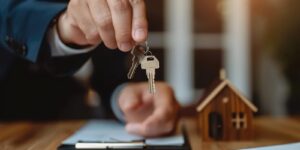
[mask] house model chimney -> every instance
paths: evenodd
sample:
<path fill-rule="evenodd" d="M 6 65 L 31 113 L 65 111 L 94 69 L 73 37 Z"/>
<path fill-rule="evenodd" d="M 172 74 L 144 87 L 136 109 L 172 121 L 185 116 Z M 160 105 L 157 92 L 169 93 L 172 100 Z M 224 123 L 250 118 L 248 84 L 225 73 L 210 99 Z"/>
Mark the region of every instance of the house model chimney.
<path fill-rule="evenodd" d="M 224 68 L 223 67 L 220 71 L 220 80 L 225 80 L 226 78 L 226 72 Z"/>

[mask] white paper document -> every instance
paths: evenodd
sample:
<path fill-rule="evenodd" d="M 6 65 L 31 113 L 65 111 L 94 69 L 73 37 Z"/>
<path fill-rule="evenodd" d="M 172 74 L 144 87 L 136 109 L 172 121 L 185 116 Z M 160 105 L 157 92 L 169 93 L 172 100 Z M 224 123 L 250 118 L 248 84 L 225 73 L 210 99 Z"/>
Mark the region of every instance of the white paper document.
<path fill-rule="evenodd" d="M 119 123 L 119 122 L 111 120 L 91 120 L 84 126 L 73 135 L 64 141 L 63 142 L 62 144 L 66 144 L 73 145 L 80 141 L 85 142 L 130 142 L 134 141 L 145 140 L 145 144 L 148 145 L 153 145 L 157 146 L 162 145 L 170 145 L 179 146 L 184 144 L 184 139 L 183 135 L 179 135 L 167 137 L 149 139 L 145 139 L 142 137 L 134 135 L 127 133 L 124 127 L 124 125 Z"/>
<path fill-rule="evenodd" d="M 290 144 L 276 145 L 272 146 L 268 146 L 255 148 L 243 149 L 241 150 L 300 150 L 300 143 L 292 143 Z"/>

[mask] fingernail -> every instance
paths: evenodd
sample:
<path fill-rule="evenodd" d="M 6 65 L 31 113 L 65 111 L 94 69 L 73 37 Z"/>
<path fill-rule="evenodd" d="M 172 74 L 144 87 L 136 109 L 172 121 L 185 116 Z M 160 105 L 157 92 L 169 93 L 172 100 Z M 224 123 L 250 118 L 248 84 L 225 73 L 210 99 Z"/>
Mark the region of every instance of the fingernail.
<path fill-rule="evenodd" d="M 144 30 L 142 29 L 136 29 L 134 35 L 137 41 L 138 40 L 143 40 L 145 38 L 146 34 Z"/>
<path fill-rule="evenodd" d="M 124 51 L 129 51 L 132 47 L 131 43 L 127 42 L 129 43 L 123 43 L 120 45 L 120 49 Z"/>

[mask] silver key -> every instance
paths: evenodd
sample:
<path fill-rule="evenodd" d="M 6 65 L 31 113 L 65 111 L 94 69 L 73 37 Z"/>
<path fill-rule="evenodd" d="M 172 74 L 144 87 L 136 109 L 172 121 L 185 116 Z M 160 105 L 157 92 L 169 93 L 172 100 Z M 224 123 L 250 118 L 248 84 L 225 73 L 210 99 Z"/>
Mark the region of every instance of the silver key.
<path fill-rule="evenodd" d="M 146 74 L 148 79 L 149 88 L 149 92 L 152 94 L 154 94 L 156 92 L 155 85 L 155 70 L 159 68 L 159 63 L 158 59 L 154 56 L 152 55 L 148 55 L 150 56 L 145 56 L 141 62 L 141 68 L 146 70 Z"/>
<path fill-rule="evenodd" d="M 145 54 L 146 53 L 147 53 L 149 49 L 147 45 L 147 44 L 145 45 L 137 45 L 131 50 L 132 58 L 132 64 L 127 75 L 128 79 L 132 79 L 134 76 L 137 68 L 140 64 L 142 59 L 144 58 Z"/>

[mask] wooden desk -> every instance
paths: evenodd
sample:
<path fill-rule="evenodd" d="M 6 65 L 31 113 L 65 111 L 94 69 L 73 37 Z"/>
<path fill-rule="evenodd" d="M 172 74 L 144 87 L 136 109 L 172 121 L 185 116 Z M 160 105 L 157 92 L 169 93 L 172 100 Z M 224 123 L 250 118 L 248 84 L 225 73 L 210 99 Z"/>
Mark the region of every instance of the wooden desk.
<path fill-rule="evenodd" d="M 43 149 L 50 150 L 55 149 L 63 140 L 69 136 L 83 125 L 86 121 L 57 121 L 55 122 L 22 122 L 0 123 L 0 149 L 3 150 L 45 150 Z M 261 117 L 255 119 L 256 137 L 253 141 L 233 142 L 202 142 L 200 138 L 197 133 L 196 123 L 195 119 L 187 118 L 181 120 L 181 124 L 186 124 L 190 140 L 193 150 L 211 150 L 219 150 L 235 149 L 270 145 L 287 143 L 300 141 L 300 118 L 273 118 Z"/>

